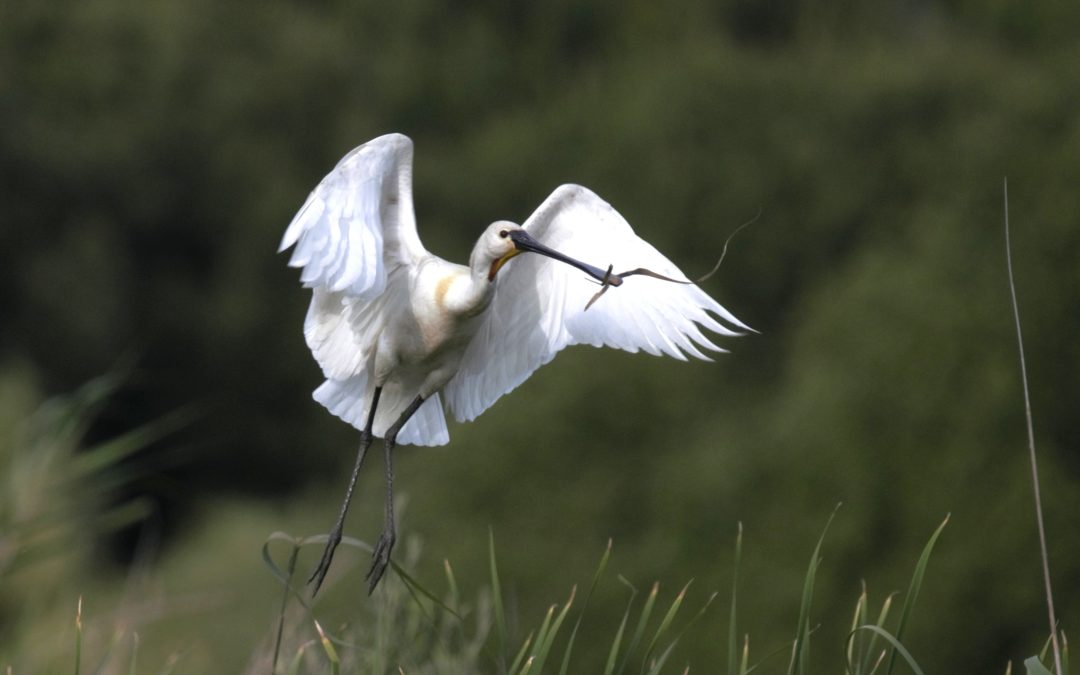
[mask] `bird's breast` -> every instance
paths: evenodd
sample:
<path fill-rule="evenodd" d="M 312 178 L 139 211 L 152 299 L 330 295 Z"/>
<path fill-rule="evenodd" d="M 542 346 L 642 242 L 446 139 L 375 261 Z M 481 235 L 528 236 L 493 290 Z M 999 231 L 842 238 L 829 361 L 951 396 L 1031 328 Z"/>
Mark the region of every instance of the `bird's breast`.
<path fill-rule="evenodd" d="M 467 268 L 447 268 L 441 266 L 419 275 L 413 289 L 412 305 L 414 317 L 425 349 L 429 354 L 466 344 L 476 329 L 477 319 L 490 302 L 490 289 L 484 288 L 490 284 L 475 284 Z"/>
<path fill-rule="evenodd" d="M 448 274 L 443 276 L 437 281 L 435 291 L 435 305 L 442 310 L 446 311 L 446 297 L 457 276 L 453 274 Z"/>

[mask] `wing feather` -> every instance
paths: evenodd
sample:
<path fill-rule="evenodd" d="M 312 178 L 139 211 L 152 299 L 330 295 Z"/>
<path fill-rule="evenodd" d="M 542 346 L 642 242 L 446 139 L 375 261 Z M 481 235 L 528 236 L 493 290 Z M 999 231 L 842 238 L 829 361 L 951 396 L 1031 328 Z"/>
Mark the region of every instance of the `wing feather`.
<path fill-rule="evenodd" d="M 349 152 L 310 194 L 285 231 L 279 250 L 295 247 L 288 265 L 301 269 L 300 281 L 314 292 L 305 323 L 305 338 L 327 380 L 314 392 L 314 398 L 333 413 L 358 428 L 363 428 L 373 388 L 370 371 L 379 334 L 388 317 L 408 304 L 408 272 L 429 255 L 418 238 L 412 199 L 413 142 L 402 134 L 390 134 L 375 139 Z M 399 442 L 423 445 L 445 444 L 449 439 L 438 395 L 427 401 L 401 431 Z M 382 433 L 415 395 L 417 387 L 386 386 L 374 423 L 375 433 Z"/>
<path fill-rule="evenodd" d="M 538 254 L 517 255 L 500 273 L 492 304 L 480 328 L 467 349 L 461 368 L 443 392 L 449 409 L 459 421 L 472 420 L 504 394 L 511 391 L 565 347 L 575 344 L 613 347 L 631 352 L 643 351 L 685 360 L 689 357 L 708 360 L 705 351 L 725 351 L 712 342 L 703 330 L 731 337 L 751 329 L 696 286 L 671 283 L 644 276 L 627 277 L 619 288 L 609 288 L 602 298 L 585 311 L 586 304 L 600 288 L 575 269 Z M 585 261 L 612 263 L 616 272 L 642 267 L 675 279 L 687 278 L 670 260 L 637 235 L 617 211 L 591 191 L 577 185 L 564 185 L 555 190 L 526 222 L 524 228 L 537 240 L 567 255 Z"/>
<path fill-rule="evenodd" d="M 415 264 L 427 254 L 417 235 L 412 199 L 412 168 L 413 146 L 410 139 L 400 134 L 388 134 L 371 141 L 349 152 L 311 193 L 286 230 L 279 251 L 296 246 L 288 265 L 302 269 L 301 280 L 308 287 L 324 287 L 331 291 L 344 291 L 353 296 L 375 296 L 383 291 L 390 271 L 398 266 Z"/>
<path fill-rule="evenodd" d="M 295 246 L 289 265 L 301 268 L 301 282 L 315 291 L 304 327 L 308 344 L 327 378 L 345 379 L 362 371 L 377 336 L 378 318 L 384 315 L 389 298 L 400 301 L 408 281 L 407 271 L 428 255 L 417 236 L 411 189 L 413 146 L 411 140 L 402 134 L 390 134 L 375 139 L 349 152 L 311 193 L 286 230 L 279 250 Z"/>

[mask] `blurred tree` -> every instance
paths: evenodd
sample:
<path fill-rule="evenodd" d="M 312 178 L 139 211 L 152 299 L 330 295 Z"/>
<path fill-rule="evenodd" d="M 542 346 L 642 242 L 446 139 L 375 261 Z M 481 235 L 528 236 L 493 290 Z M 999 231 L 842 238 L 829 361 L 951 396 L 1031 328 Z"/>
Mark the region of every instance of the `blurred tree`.
<path fill-rule="evenodd" d="M 416 203 L 424 243 L 445 257 L 463 260 L 482 226 L 498 218 L 524 219 L 559 182 L 583 182 L 612 202 L 642 234 L 690 271 L 709 269 L 728 233 L 763 207 L 760 223 L 743 234 L 709 290 L 763 334 L 726 344 L 738 353 L 707 368 L 573 349 L 495 408 L 535 414 L 544 431 L 523 430 L 504 414 L 453 429 L 450 449 L 403 453 L 402 484 L 413 491 L 410 527 L 435 530 L 428 545 L 463 563 L 482 556 L 486 524 L 515 536 L 505 566 L 520 571 L 522 604 L 546 602 L 565 589 L 549 572 L 558 565 L 588 570 L 605 538 L 614 535 L 634 578 L 695 576 L 726 586 L 728 571 L 714 560 L 739 518 L 747 523 L 749 573 L 760 602 L 747 628 L 778 641 L 793 613 L 806 554 L 835 501 L 846 502 L 828 546 L 839 562 L 822 581 L 822 612 L 849 611 L 860 572 L 879 588 L 900 587 L 915 552 L 946 511 L 954 512 L 920 625 L 928 670 L 997 668 L 1042 631 L 1031 513 L 1022 454 L 1021 408 L 1003 272 L 1000 178 L 1010 176 L 1018 271 L 1052 533 L 1076 530 L 1080 311 L 1080 91 L 1073 85 L 1080 8 L 1055 3 L 681 2 L 436 3 L 431 0 L 255 4 L 115 0 L 14 2 L 0 8 L 0 354 L 31 365 L 48 392 L 67 391 L 136 353 L 139 373 L 104 413 L 91 442 L 196 401 L 211 411 L 178 444 L 154 450 L 186 461 L 132 487 L 159 500 L 167 517 L 212 492 L 240 490 L 276 496 L 314 480 L 335 486 L 355 436 L 307 398 L 320 379 L 299 334 L 307 296 L 275 250 L 278 237 L 306 194 L 347 149 L 382 132 L 403 131 L 416 139 Z M 1076 624 L 1080 551 L 1059 533 L 1051 553 L 1067 626 Z M 969 611 L 994 619 L 989 626 L 964 626 Z M 956 645 L 924 638 L 956 633 Z"/>

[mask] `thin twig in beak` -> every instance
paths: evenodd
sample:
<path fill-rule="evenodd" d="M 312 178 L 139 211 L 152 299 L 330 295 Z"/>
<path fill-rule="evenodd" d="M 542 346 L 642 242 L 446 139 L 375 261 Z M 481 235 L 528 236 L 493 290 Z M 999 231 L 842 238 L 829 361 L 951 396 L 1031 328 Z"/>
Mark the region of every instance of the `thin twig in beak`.
<path fill-rule="evenodd" d="M 625 277 L 636 275 L 648 276 L 656 279 L 684 285 L 697 285 L 709 279 L 718 272 L 726 256 L 729 244 L 733 237 L 745 228 L 757 221 L 763 212 L 760 206 L 757 214 L 751 219 L 743 223 L 727 237 L 722 248 L 721 256 L 713 268 L 707 273 L 695 281 L 673 279 L 652 271 L 646 268 L 638 268 L 617 274 L 612 274 L 613 265 L 609 265 L 607 270 L 600 280 L 601 289 L 589 300 L 584 309 L 586 311 L 605 293 L 610 286 L 620 286 Z"/>

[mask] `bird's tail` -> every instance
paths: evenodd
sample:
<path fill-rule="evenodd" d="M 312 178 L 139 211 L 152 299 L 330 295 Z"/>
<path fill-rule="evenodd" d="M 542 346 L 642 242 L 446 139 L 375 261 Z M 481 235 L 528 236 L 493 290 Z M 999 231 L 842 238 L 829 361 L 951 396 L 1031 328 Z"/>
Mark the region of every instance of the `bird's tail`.
<path fill-rule="evenodd" d="M 313 398 L 333 414 L 359 430 L 363 429 L 366 422 L 374 389 L 369 383 L 365 372 L 342 380 L 328 379 L 314 391 Z M 444 445 L 450 441 L 440 397 L 437 393 L 427 400 L 408 421 L 398 435 L 398 443 L 427 446 Z M 387 383 L 381 393 L 373 427 L 374 436 L 382 437 L 416 396 L 415 390 L 406 392 L 405 388 L 393 383 Z"/>

